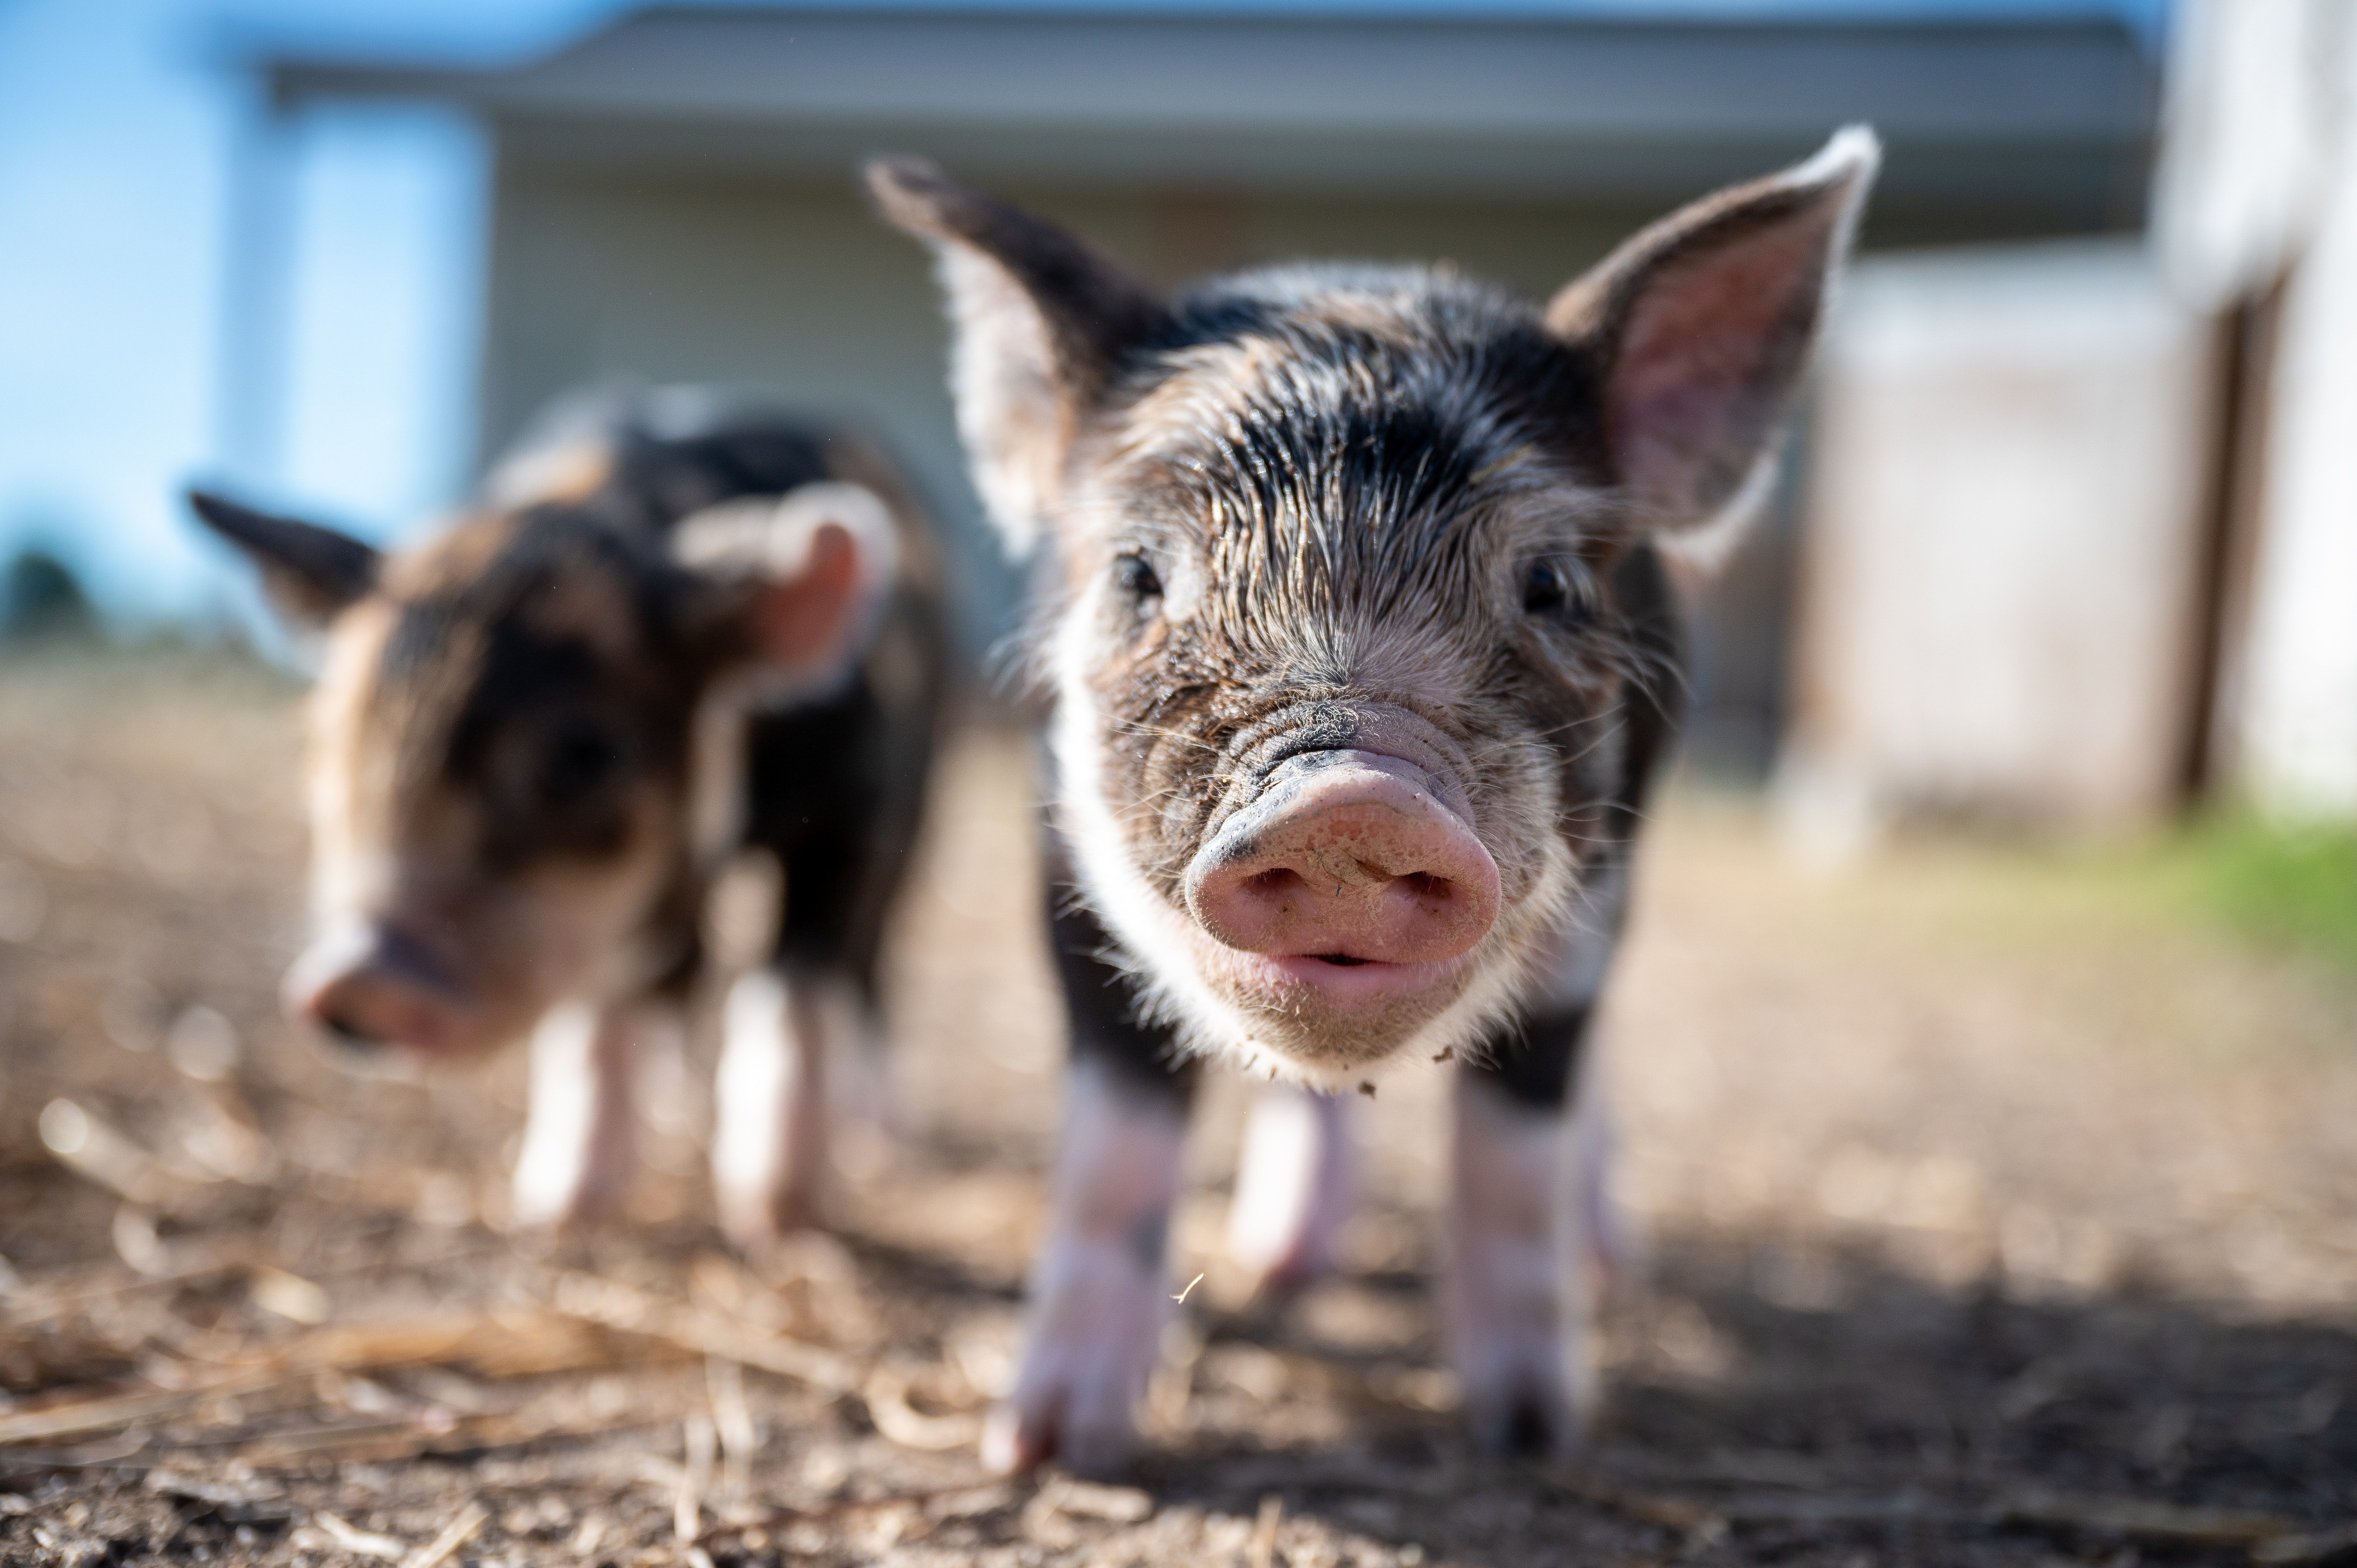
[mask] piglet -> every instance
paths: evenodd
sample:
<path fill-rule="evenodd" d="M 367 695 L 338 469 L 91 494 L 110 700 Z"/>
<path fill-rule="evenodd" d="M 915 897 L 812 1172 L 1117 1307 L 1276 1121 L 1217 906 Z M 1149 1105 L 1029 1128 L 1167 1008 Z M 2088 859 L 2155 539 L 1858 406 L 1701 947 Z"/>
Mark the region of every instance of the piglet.
<path fill-rule="evenodd" d="M 609 1217 L 631 1176 L 636 1060 L 646 1043 L 678 1030 L 681 1004 L 703 963 L 700 916 L 717 871 L 737 851 L 767 850 L 784 871 L 771 950 L 726 995 L 712 1157 L 721 1219 L 738 1242 L 756 1247 L 815 1216 L 826 1165 L 821 1076 L 828 1038 L 873 1030 L 878 943 L 917 831 L 942 703 L 946 647 L 930 525 L 892 468 L 863 443 L 680 389 L 564 406 L 492 474 L 478 500 L 425 543 L 388 554 L 339 532 L 192 492 L 197 515 L 254 559 L 283 613 L 324 635 L 324 660 L 307 716 L 313 940 L 284 983 L 289 1011 L 350 1052 L 405 1051 L 434 1063 L 464 1062 L 528 1037 L 533 1087 L 511 1212 L 523 1226 L 557 1226 Z"/>
<path fill-rule="evenodd" d="M 952 385 L 976 483 L 1011 543 L 1046 551 L 1033 639 L 1052 711 L 1051 921 L 1072 1033 L 1065 1132 L 1018 1380 L 985 1440 L 997 1466 L 1118 1466 L 1135 1448 L 1135 1412 L 1172 1303 L 1167 1246 L 1189 1092 L 1205 1058 L 1300 1088 L 1306 1099 L 1265 1108 L 1249 1133 L 1235 1234 L 1250 1265 L 1280 1281 L 1307 1277 L 1328 1260 L 1350 1155 L 1339 1101 L 1403 1063 L 1454 1062 L 1454 1139 L 1444 1296 L 1445 1342 L 1474 1440 L 1487 1451 L 1562 1451 L 1577 1443 L 1591 1394 L 1582 1269 L 1596 1219 L 1597 1151 L 1577 1147 L 1573 1087 L 1620 930 L 1649 782 L 1669 745 L 1681 680 L 1679 622 L 1658 549 L 1730 514 L 1760 487 L 1879 158 L 1873 134 L 1851 128 L 1795 168 L 1713 195 L 1643 231 L 1542 307 L 1442 267 L 1296 264 L 1226 276 L 1159 298 L 1068 233 L 911 159 L 875 162 L 867 180 L 883 216 L 932 249 L 954 331 Z"/>

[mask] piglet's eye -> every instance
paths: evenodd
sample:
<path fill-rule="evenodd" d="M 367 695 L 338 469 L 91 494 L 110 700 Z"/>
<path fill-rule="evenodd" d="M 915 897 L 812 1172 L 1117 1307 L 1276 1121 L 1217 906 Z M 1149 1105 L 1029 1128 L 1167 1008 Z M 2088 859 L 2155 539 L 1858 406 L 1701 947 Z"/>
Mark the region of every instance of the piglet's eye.
<path fill-rule="evenodd" d="M 575 805 L 599 792 L 620 773 L 623 748 L 619 739 L 603 726 L 587 722 L 563 725 L 546 741 L 540 762 L 538 787 L 543 801 L 553 806 Z"/>
<path fill-rule="evenodd" d="M 1557 559 L 1544 559 L 1532 563 L 1523 584 L 1523 608 L 1531 616 L 1549 618 L 1566 629 L 1577 630 L 1593 619 L 1593 604 L 1585 586 L 1569 564 Z"/>
<path fill-rule="evenodd" d="M 1569 575 L 1561 563 L 1550 559 L 1532 563 L 1523 586 L 1523 608 L 1530 614 L 1560 614 L 1569 607 L 1571 596 L 1571 585 Z"/>
<path fill-rule="evenodd" d="M 1114 561 L 1114 573 L 1116 585 L 1126 595 L 1137 601 L 1161 597 L 1164 591 L 1162 583 L 1152 565 L 1142 553 L 1129 553 L 1120 556 Z"/>

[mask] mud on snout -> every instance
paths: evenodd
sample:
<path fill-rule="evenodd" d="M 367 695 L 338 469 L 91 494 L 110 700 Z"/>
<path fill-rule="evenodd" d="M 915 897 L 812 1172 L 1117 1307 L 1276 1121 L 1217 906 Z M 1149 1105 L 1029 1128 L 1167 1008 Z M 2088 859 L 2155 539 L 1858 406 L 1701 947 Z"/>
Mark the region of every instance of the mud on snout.
<path fill-rule="evenodd" d="M 1480 826 L 1513 819 L 1512 801 L 1485 797 L 1486 812 L 1476 810 L 1475 791 L 1483 788 L 1461 746 L 1434 724 L 1404 707 L 1373 701 L 1300 704 L 1255 725 L 1214 765 L 1229 782 L 1158 859 L 1182 868 L 1168 891 L 1189 964 L 1206 990 L 1235 1014 L 1248 1048 L 1289 1076 L 1339 1082 L 1422 1043 L 1441 1049 L 1518 987 L 1531 913 L 1516 908 L 1545 877 L 1521 857 L 1486 843 Z"/>

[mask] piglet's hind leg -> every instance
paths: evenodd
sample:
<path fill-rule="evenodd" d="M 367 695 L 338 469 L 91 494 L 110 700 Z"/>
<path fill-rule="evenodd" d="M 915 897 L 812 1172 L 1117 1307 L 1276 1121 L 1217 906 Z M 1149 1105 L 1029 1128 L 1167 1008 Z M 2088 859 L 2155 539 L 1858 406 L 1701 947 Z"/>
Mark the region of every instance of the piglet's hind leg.
<path fill-rule="evenodd" d="M 1265 1290 L 1295 1290 L 1331 1272 L 1335 1264 L 1339 1234 L 1350 1212 L 1356 1178 L 1349 1103 L 1343 1099 L 1284 1085 L 1265 1089 L 1256 1097 L 1246 1124 L 1234 1200 L 1230 1211 L 1226 1240 L 1230 1256 Z"/>

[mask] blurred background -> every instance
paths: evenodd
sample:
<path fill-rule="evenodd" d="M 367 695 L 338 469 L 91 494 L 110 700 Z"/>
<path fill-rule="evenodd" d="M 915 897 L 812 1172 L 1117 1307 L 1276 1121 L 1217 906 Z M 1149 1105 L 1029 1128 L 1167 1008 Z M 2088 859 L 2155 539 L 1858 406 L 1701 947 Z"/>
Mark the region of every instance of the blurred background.
<path fill-rule="evenodd" d="M 870 1562 L 905 1530 L 949 1553 L 1012 1543 L 1160 1564 L 1237 1560 L 1261 1519 L 1296 1563 L 1857 1562 L 1948 1519 L 1940 1561 L 2235 1562 L 2264 1534 L 2286 1563 L 2347 1552 L 2357 1451 L 2357 43 L 2353 0 L 1313 0 L 672 5 L 582 0 L 0 0 L 0 1557 L 50 1529 L 60 1563 L 138 1540 L 278 1563 L 353 1549 L 319 1517 L 414 1548 L 483 1499 L 482 1561 L 598 1560 L 633 1542 L 677 1554 L 699 1521 L 802 1509 L 799 1551 Z M 1403 1070 L 1363 1112 L 1366 1197 L 1337 1280 L 1280 1312 L 1221 1271 L 1239 1086 L 1216 1089 L 1174 1243 L 1180 1277 L 1203 1270 L 1154 1410 L 1172 1459 L 1147 1497 L 1000 1489 L 948 1516 L 923 1499 L 974 1485 L 970 1418 L 1006 1380 L 1056 1118 L 1060 1018 L 1039 944 L 1028 751 L 986 702 L 949 749 L 928 844 L 889 953 L 891 1145 L 847 1144 L 838 1230 L 748 1273 L 721 1252 L 702 1178 L 709 1038 L 652 1072 L 632 1228 L 560 1259 L 724 1326 L 752 1367 L 780 1333 L 899 1380 L 864 1404 L 786 1375 L 738 1384 L 659 1335 L 583 1339 L 541 1257 L 501 1235 L 524 1064 L 425 1078 L 333 1071 L 278 1017 L 275 980 L 301 941 L 300 653 L 271 628 L 245 565 L 198 534 L 178 496 L 194 479 L 391 542 L 427 532 L 544 402 L 588 382 L 716 382 L 874 430 L 902 456 L 950 529 L 964 655 L 979 675 L 1017 603 L 956 453 L 937 298 L 920 250 L 866 216 L 850 166 L 868 151 L 915 150 L 1075 225 L 1156 281 L 1301 254 L 1445 259 L 1544 295 L 1677 203 L 1804 156 L 1849 120 L 1882 131 L 1887 168 L 1778 488 L 1739 543 L 1680 568 L 1698 611 L 1694 726 L 1655 824 L 1606 1020 L 1625 1197 L 1651 1251 L 1607 1296 L 1601 1494 L 1462 1464 L 1428 1294 L 1446 1146 L 1444 1077 Z M 213 1397 L 273 1356 L 327 1369 L 243 1404 Z M 685 1505 L 700 1421 L 734 1479 Z"/>
<path fill-rule="evenodd" d="M 957 533 L 970 652 L 1007 628 L 1017 580 L 982 535 L 942 393 L 942 336 L 920 254 L 865 216 L 847 167 L 868 150 L 920 150 L 1081 226 L 1161 283 L 1223 265 L 1306 254 L 1442 257 L 1543 294 L 1667 206 L 1805 153 L 1836 123 L 1873 121 L 1891 152 L 1810 418 L 1769 516 L 1718 575 L 1706 622 L 1694 757 L 1722 777 L 1777 780 L 1801 841 L 1839 856 L 1907 814 L 1952 812 L 2078 829 L 2146 826 L 2222 791 L 2303 817 L 2357 811 L 2357 478 L 2341 436 L 2352 415 L 2347 7 L 2331 0 L 1566 0 L 1481 5 L 632 5 L 618 0 L 311 4 L 295 0 L 16 0 L 0 11 L 0 558 L 29 551 L 66 568 L 115 628 L 260 630 L 246 576 L 187 527 L 174 494 L 196 477 L 387 540 L 425 528 L 546 399 L 589 381 L 731 382 L 873 426 L 910 461 Z"/>
<path fill-rule="evenodd" d="M 46 602 L 62 566 L 113 628 L 268 636 L 245 575 L 186 525 L 175 492 L 194 477 L 390 540 L 426 528 L 541 404 L 587 381 L 721 381 L 871 426 L 901 451 L 953 527 L 970 654 L 1008 628 L 1017 581 L 980 530 L 943 392 L 942 332 L 920 254 L 865 215 L 847 169 L 874 149 L 921 151 L 1080 226 L 1157 281 L 1297 254 L 1440 257 L 1544 294 L 1669 205 L 1808 152 L 1837 123 L 1872 121 L 1891 150 L 1806 426 L 1761 526 L 1710 576 L 1690 760 L 1715 777 L 1775 784 L 1794 843 L 1841 859 L 1909 816 L 1956 815 L 2069 831 L 2144 829 L 2219 797 L 2303 820 L 2357 814 L 2357 397 L 2348 7 L 2335 0 L 1505 0 L 1491 5 L 644 5 L 608 0 L 321 4 L 293 0 L 12 0 L 0 17 L 0 555 L 38 557 L 13 594 Z"/>

